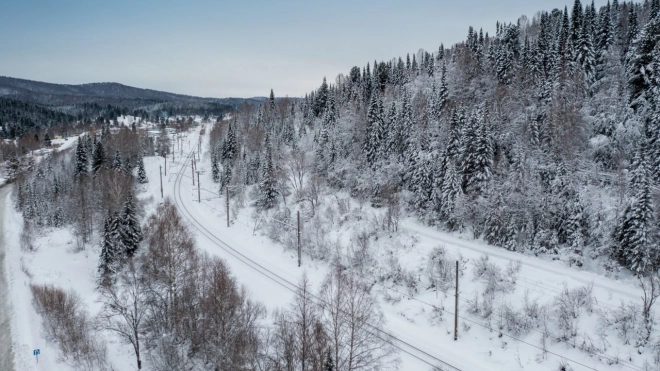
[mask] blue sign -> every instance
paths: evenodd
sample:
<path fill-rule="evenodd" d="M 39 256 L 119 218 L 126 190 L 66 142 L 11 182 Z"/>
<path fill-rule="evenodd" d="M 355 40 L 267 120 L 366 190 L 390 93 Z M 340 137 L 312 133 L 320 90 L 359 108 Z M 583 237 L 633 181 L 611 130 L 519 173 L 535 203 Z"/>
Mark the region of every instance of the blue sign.
<path fill-rule="evenodd" d="M 38 355 L 40 354 L 40 349 L 36 349 L 34 350 L 33 351 L 33 355 L 37 356 Z"/>

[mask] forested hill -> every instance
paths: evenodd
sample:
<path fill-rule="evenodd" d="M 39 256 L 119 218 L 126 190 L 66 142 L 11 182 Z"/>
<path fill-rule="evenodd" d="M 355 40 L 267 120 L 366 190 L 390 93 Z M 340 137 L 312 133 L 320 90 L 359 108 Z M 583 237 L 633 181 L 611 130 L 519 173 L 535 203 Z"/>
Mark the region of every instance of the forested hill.
<path fill-rule="evenodd" d="M 14 138 L 32 132 L 38 132 L 59 125 L 67 125 L 78 122 L 113 121 L 118 115 L 127 114 L 143 117 L 185 115 L 220 116 L 234 109 L 243 103 L 260 103 L 264 98 L 251 98 L 247 99 L 237 98 L 203 98 L 132 87 L 116 83 L 94 83 L 78 85 L 55 84 L 0 76 L 0 136 L 4 138 Z"/>
<path fill-rule="evenodd" d="M 541 11 L 531 18 L 522 17 L 515 23 L 497 23 L 494 36 L 471 26 L 463 43 L 356 67 L 330 84 L 325 82 L 299 102 L 269 100 L 257 109 L 240 111 L 233 123 L 216 134 L 216 178 L 222 185 L 259 184 L 258 204 L 264 209 L 283 208 L 281 196 L 292 195 L 300 202 L 313 202 L 321 186 L 347 192 L 376 206 L 394 207 L 400 203 L 428 223 L 449 230 L 461 230 L 505 248 L 528 253 L 556 255 L 573 265 L 594 264 L 615 271 L 624 266 L 640 274 L 659 268 L 657 208 L 660 176 L 660 124 L 658 98 L 660 58 L 660 0 L 639 3 L 613 2 L 599 8 L 576 0 L 572 7 Z M 289 185 L 281 175 L 299 168 L 309 169 L 313 185 Z"/>
<path fill-rule="evenodd" d="M 168 102 L 214 102 L 237 106 L 244 100 L 239 98 L 229 98 L 221 99 L 190 96 L 128 86 L 112 82 L 94 83 L 75 85 L 57 84 L 0 76 L 0 96 L 46 105 L 57 106 L 70 105 L 80 103 L 116 104 L 118 102 L 128 103 L 134 101 L 131 105 L 136 106 L 148 104 Z"/>

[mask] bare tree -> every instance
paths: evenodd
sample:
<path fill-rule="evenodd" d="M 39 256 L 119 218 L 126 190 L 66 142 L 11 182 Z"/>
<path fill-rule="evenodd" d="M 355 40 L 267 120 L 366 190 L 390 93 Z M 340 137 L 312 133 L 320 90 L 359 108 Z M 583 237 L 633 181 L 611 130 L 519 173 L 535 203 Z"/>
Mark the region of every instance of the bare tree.
<path fill-rule="evenodd" d="M 655 302 L 660 295 L 660 278 L 654 274 L 646 277 L 639 277 L 639 286 L 643 289 L 642 304 L 642 313 L 646 332 L 643 341 L 644 343 L 648 342 L 651 334 L 653 323 L 652 308 Z"/>
<path fill-rule="evenodd" d="M 300 371 L 315 370 L 314 366 L 317 366 L 322 361 L 325 354 L 324 346 L 319 349 L 317 342 L 325 343 L 324 334 L 316 331 L 322 331 L 322 326 L 319 326 L 320 322 L 318 308 L 311 300 L 312 295 L 310 291 L 311 287 L 306 272 L 299 281 L 297 293 L 291 308 L 295 330 L 297 349 L 298 356 L 300 360 Z"/>
<path fill-rule="evenodd" d="M 155 334 L 165 329 L 170 330 L 177 326 L 178 317 L 175 313 L 187 304 L 180 300 L 186 280 L 192 277 L 196 255 L 194 248 L 194 240 L 172 202 L 168 197 L 164 202 L 148 220 L 145 230 L 145 240 L 147 244 L 147 251 L 141 258 L 143 273 L 145 277 L 145 289 L 147 290 L 152 314 L 149 318 L 148 325 Z"/>
<path fill-rule="evenodd" d="M 396 369 L 398 362 L 394 350 L 390 343 L 379 334 L 379 330 L 384 326 L 384 317 L 377 302 L 369 293 L 368 288 L 352 277 L 338 269 L 327 276 L 322 286 L 320 296 L 324 302 L 323 315 L 323 321 L 330 340 L 330 347 L 337 369 L 352 371 L 364 371 Z"/>
<path fill-rule="evenodd" d="M 308 166 L 306 160 L 306 155 L 304 151 L 293 151 L 290 156 L 287 166 L 288 177 L 297 199 L 303 198 L 302 197 L 303 184 L 307 169 Z"/>
<path fill-rule="evenodd" d="M 146 291 L 144 288 L 143 279 L 133 261 L 129 260 L 125 269 L 121 272 L 115 285 L 107 285 L 101 287 L 101 291 L 103 306 L 102 310 L 98 317 L 98 324 L 101 329 L 112 331 L 116 333 L 122 340 L 132 345 L 135 353 L 138 369 L 141 369 L 142 365 L 140 354 L 140 336 L 143 331 L 144 320 L 147 314 L 147 300 Z"/>

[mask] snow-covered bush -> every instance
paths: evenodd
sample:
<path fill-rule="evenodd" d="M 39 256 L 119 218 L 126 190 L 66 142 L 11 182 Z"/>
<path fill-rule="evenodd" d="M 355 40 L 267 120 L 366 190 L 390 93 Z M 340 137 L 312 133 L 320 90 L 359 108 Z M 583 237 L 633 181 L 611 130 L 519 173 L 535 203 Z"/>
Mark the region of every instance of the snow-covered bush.
<path fill-rule="evenodd" d="M 431 251 L 428 256 L 428 262 L 426 270 L 426 274 L 430 284 L 429 288 L 433 289 L 434 288 L 446 293 L 447 290 L 455 286 L 456 271 L 455 262 L 448 257 L 444 247 L 438 246 Z"/>
<path fill-rule="evenodd" d="M 582 308 L 592 313 L 595 300 L 593 293 L 593 285 L 589 285 L 570 290 L 566 285 L 559 295 L 555 297 L 552 310 L 554 316 L 555 322 L 561 333 L 559 340 L 567 341 L 576 337 L 578 332 L 579 318 Z"/>
<path fill-rule="evenodd" d="M 486 284 L 484 294 L 488 293 L 503 292 L 505 293 L 513 291 L 515 288 L 518 272 L 519 274 L 521 267 L 520 261 L 516 262 L 510 261 L 506 268 L 505 272 L 496 264 L 489 261 L 489 257 L 487 255 L 483 255 L 474 263 L 473 270 L 473 280 L 483 279 Z"/>

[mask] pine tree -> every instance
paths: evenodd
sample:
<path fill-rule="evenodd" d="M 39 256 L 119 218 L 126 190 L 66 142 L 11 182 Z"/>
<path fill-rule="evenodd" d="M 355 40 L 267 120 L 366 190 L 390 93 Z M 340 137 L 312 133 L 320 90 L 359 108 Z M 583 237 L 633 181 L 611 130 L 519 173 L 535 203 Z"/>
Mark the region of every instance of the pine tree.
<path fill-rule="evenodd" d="M 641 147 L 636 157 L 636 167 L 633 174 L 636 184 L 634 185 L 636 192 L 631 202 L 625 211 L 619 226 L 615 232 L 618 245 L 614 251 L 614 257 L 627 267 L 637 274 L 642 275 L 657 268 L 658 249 L 656 245 L 658 240 L 653 207 L 651 198 L 649 169 L 644 146 Z"/>
<path fill-rule="evenodd" d="M 582 32 L 575 49 L 576 55 L 575 60 L 582 68 L 584 74 L 585 90 L 589 91 L 596 80 L 597 72 L 596 57 L 589 29 L 588 22 L 585 21 L 583 25 Z"/>
<path fill-rule="evenodd" d="M 8 182 L 11 182 L 17 179 L 19 174 L 20 174 L 20 162 L 17 156 L 13 155 L 9 160 L 6 169 L 7 169 L 6 173 L 6 177 Z"/>
<path fill-rule="evenodd" d="M 78 139 L 76 153 L 76 162 L 75 173 L 76 177 L 83 177 L 87 175 L 88 167 L 88 160 L 87 153 L 84 147 L 83 141 L 80 136 Z"/>
<path fill-rule="evenodd" d="M 104 227 L 102 247 L 99 262 L 98 270 L 102 277 L 102 282 L 109 282 L 110 276 L 116 272 L 121 253 L 118 249 L 117 234 L 113 228 L 116 228 L 116 216 L 109 215 L 104 222 Z"/>
<path fill-rule="evenodd" d="M 218 160 L 217 155 L 214 150 L 211 157 L 212 161 L 212 178 L 215 183 L 218 183 L 220 179 L 220 172 Z"/>
<path fill-rule="evenodd" d="M 378 94 L 373 94 L 369 108 L 367 119 L 366 133 L 363 147 L 363 151 L 366 157 L 366 161 L 369 166 L 373 166 L 378 161 L 381 149 L 380 148 L 383 141 L 384 134 L 383 130 L 382 119 L 383 114 L 382 110 L 382 106 L 379 102 Z"/>
<path fill-rule="evenodd" d="M 261 182 L 259 186 L 260 194 L 259 206 L 263 209 L 270 209 L 276 205 L 276 197 L 279 195 L 276 187 L 276 180 L 275 167 L 274 167 L 270 145 L 267 145 L 266 150 L 266 163 L 263 169 L 262 178 Z M 268 135 L 266 141 L 268 144 Z"/>
<path fill-rule="evenodd" d="M 116 150 L 112 166 L 112 169 L 116 171 L 120 171 L 123 170 L 123 164 L 119 150 Z"/>
<path fill-rule="evenodd" d="M 447 71 L 446 64 L 443 63 L 441 74 L 441 84 L 438 93 L 438 100 L 439 110 L 441 110 L 445 107 L 449 94 L 446 79 L 446 75 Z"/>
<path fill-rule="evenodd" d="M 570 37 L 570 42 L 573 47 L 577 46 L 582 33 L 583 15 L 583 8 L 581 4 L 580 0 L 575 0 L 573 6 L 571 18 Z"/>
<path fill-rule="evenodd" d="M 323 371 L 335 371 L 335 367 L 331 352 L 328 348 L 327 354 L 323 365 Z"/>
<path fill-rule="evenodd" d="M 654 73 L 654 52 L 656 44 L 660 41 L 660 17 L 656 17 L 649 21 L 631 47 L 628 58 L 629 60 L 627 70 L 628 74 L 629 100 L 631 107 L 636 109 L 649 103 L 653 103 L 655 97 L 653 89 L 653 85 L 657 78 Z"/>
<path fill-rule="evenodd" d="M 454 213 L 457 197 L 462 193 L 461 186 L 460 177 L 452 160 L 448 160 L 445 175 L 443 180 L 441 194 L 442 192 L 441 201 L 441 217 L 451 230 L 457 227 L 454 217 Z"/>
<path fill-rule="evenodd" d="M 319 88 L 315 97 L 314 105 L 313 110 L 315 116 L 319 116 L 326 111 L 325 110 L 327 103 L 328 97 L 328 93 L 329 87 L 324 76 L 321 87 Z"/>
<path fill-rule="evenodd" d="M 143 184 L 149 183 L 148 182 L 148 180 L 145 169 L 143 157 L 142 158 L 141 152 L 138 156 L 138 166 L 137 177 L 138 183 Z"/>
<path fill-rule="evenodd" d="M 92 159 L 92 171 L 95 173 L 99 171 L 103 166 L 105 162 L 106 158 L 106 153 L 103 145 L 101 141 L 97 141 L 95 145 L 93 154 Z"/>
<path fill-rule="evenodd" d="M 142 235 L 141 228 L 136 215 L 136 205 L 135 205 L 133 196 L 130 192 L 124 204 L 121 216 L 121 234 L 123 246 L 128 257 L 132 257 L 139 246 L 139 244 L 142 240 Z"/>

